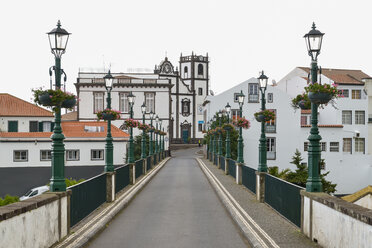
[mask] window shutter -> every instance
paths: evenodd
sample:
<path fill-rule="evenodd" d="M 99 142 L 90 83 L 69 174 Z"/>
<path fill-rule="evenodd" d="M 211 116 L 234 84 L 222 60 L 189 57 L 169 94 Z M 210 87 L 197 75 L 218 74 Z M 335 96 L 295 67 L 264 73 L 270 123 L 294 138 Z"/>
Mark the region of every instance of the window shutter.
<path fill-rule="evenodd" d="M 51 122 L 51 130 L 49 131 L 53 132 L 54 128 L 55 122 Z"/>
<path fill-rule="evenodd" d="M 43 132 L 43 122 L 39 122 L 39 132 Z"/>
<path fill-rule="evenodd" d="M 8 121 L 8 132 L 18 132 L 18 121 Z"/>

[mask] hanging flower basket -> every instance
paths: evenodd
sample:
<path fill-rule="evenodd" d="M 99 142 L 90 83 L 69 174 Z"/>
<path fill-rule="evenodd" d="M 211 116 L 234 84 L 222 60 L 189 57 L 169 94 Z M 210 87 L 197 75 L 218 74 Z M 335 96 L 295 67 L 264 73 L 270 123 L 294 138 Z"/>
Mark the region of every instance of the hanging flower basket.
<path fill-rule="evenodd" d="M 63 107 L 61 108 L 69 108 L 69 109 L 74 107 L 75 106 L 77 102 L 76 98 L 72 98 L 74 99 L 67 99 L 63 101 L 61 106 Z"/>
<path fill-rule="evenodd" d="M 224 123 L 226 124 L 223 124 L 222 128 L 227 131 L 229 131 L 233 129 L 235 127 L 233 125 L 229 123 Z"/>
<path fill-rule="evenodd" d="M 155 129 L 154 132 L 156 134 L 160 134 L 161 131 L 157 129 Z"/>
<path fill-rule="evenodd" d="M 216 134 L 222 134 L 226 131 L 224 129 L 220 127 L 216 127 L 215 130 Z"/>
<path fill-rule="evenodd" d="M 314 84 L 309 84 L 305 89 L 305 90 L 308 94 L 309 99 L 312 103 L 317 104 L 326 104 L 330 101 L 334 99 L 339 97 L 339 93 L 337 89 L 337 85 L 335 84 L 330 85 L 328 84 L 324 84 L 312 83 Z"/>
<path fill-rule="evenodd" d="M 139 122 L 133 119 L 129 118 L 130 119 L 127 119 L 123 122 L 125 122 L 125 126 L 128 128 L 136 128 L 139 124 Z"/>
<path fill-rule="evenodd" d="M 75 95 L 71 93 L 67 92 L 65 92 L 59 89 L 55 90 L 50 89 L 48 90 L 44 90 L 41 88 L 37 89 L 32 90 L 34 98 L 34 102 L 38 105 L 48 107 L 52 107 L 54 111 L 62 107 L 65 108 L 71 108 L 75 106 L 77 100 Z"/>
<path fill-rule="evenodd" d="M 148 132 L 152 132 L 151 133 L 155 131 L 155 128 L 150 126 L 149 127 Z"/>
<path fill-rule="evenodd" d="M 210 129 L 208 132 L 208 135 L 214 135 L 215 134 L 215 130 L 214 129 Z"/>
<path fill-rule="evenodd" d="M 162 131 L 160 131 L 160 135 L 164 136 L 168 133 Z"/>
<path fill-rule="evenodd" d="M 150 126 L 146 124 L 140 123 L 138 125 L 138 129 L 139 129 L 147 133 L 149 130 Z"/>
<path fill-rule="evenodd" d="M 291 100 L 291 105 L 295 110 L 299 108 L 302 109 L 311 109 L 311 103 L 308 97 L 308 95 L 307 93 L 303 93 L 298 95 L 294 98 Z"/>
<path fill-rule="evenodd" d="M 43 91 L 45 92 L 39 94 L 37 100 L 38 98 L 39 105 L 46 106 L 51 106 L 52 101 L 51 100 L 49 93 L 47 91 Z M 35 98 L 36 100 L 36 97 Z"/>
<path fill-rule="evenodd" d="M 105 109 L 105 110 L 97 112 L 96 114 L 98 119 L 101 120 L 116 120 L 120 119 L 120 112 L 116 110 L 110 109 Z"/>
<path fill-rule="evenodd" d="M 269 110 L 265 110 L 257 112 L 254 115 L 257 121 L 260 122 L 266 122 L 272 120 L 276 119 L 274 118 L 276 117 L 274 112 Z"/>
<path fill-rule="evenodd" d="M 250 124 L 249 120 L 248 120 L 243 117 L 237 117 L 237 119 L 233 120 L 233 125 L 240 128 L 240 127 L 244 129 L 248 129 L 250 126 Z"/>

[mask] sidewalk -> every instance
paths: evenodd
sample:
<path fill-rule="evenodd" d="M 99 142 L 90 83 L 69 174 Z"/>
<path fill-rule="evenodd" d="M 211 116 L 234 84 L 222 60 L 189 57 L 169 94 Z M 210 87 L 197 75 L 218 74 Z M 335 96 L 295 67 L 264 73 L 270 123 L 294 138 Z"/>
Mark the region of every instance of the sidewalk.
<path fill-rule="evenodd" d="M 235 221 L 239 226 L 239 222 L 249 221 L 250 217 L 253 221 L 254 230 L 260 237 L 254 237 L 249 230 L 242 230 L 247 233 L 247 237 L 251 235 L 254 239 L 260 239 L 264 241 L 261 247 L 273 247 L 291 247 L 295 248 L 310 247 L 320 247 L 301 233 L 300 229 L 291 223 L 274 210 L 268 205 L 264 203 L 260 203 L 256 200 L 256 196 L 244 186 L 236 184 L 235 179 L 231 176 L 225 175 L 223 171 L 219 169 L 208 160 L 201 156 L 199 157 L 209 170 L 221 184 L 231 195 L 234 200 L 241 206 L 242 210 L 246 212 L 247 216 L 242 220 L 241 216 L 244 216 L 244 212 L 240 212 L 243 214 L 232 214 Z M 226 208 L 230 211 L 228 204 L 221 199 Z M 216 187 L 211 181 L 211 179 L 209 179 L 212 185 L 218 194 Z M 254 221 L 259 226 L 255 227 Z M 196 153 L 199 150 L 195 149 Z M 266 233 L 269 237 L 265 236 Z M 270 243 L 270 237 L 272 241 Z M 260 231 L 261 228 L 263 232 Z"/>

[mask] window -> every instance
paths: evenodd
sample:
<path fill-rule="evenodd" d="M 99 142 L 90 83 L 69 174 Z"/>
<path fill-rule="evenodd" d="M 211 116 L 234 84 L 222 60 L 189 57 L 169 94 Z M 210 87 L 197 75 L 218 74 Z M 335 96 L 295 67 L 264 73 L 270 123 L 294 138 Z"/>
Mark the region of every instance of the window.
<path fill-rule="evenodd" d="M 352 99 L 361 99 L 361 90 L 352 90 Z"/>
<path fill-rule="evenodd" d="M 337 92 L 342 96 L 340 97 L 347 98 L 349 97 L 349 90 L 347 89 L 341 89 Z"/>
<path fill-rule="evenodd" d="M 119 111 L 122 113 L 129 113 L 129 104 L 128 97 L 129 93 L 120 93 L 119 96 Z"/>
<path fill-rule="evenodd" d="M 198 88 L 198 95 L 203 95 L 203 88 Z"/>
<path fill-rule="evenodd" d="M 309 125 L 310 123 L 310 115 L 301 115 L 301 126 L 305 125 Z"/>
<path fill-rule="evenodd" d="M 352 139 L 350 138 L 343 138 L 343 152 L 348 153 L 352 154 L 350 153 L 352 153 Z"/>
<path fill-rule="evenodd" d="M 45 132 L 51 132 L 52 130 L 52 123 L 48 121 L 44 122 L 42 122 L 42 131 Z"/>
<path fill-rule="evenodd" d="M 190 114 L 190 100 L 188 99 L 183 99 L 181 103 L 182 107 L 181 105 L 182 109 L 182 115 L 187 116 Z"/>
<path fill-rule="evenodd" d="M 40 161 L 50 161 L 51 159 L 51 150 L 41 150 L 40 153 Z"/>
<path fill-rule="evenodd" d="M 310 142 L 304 142 L 304 151 L 308 151 L 309 143 Z"/>
<path fill-rule="evenodd" d="M 66 150 L 66 160 L 69 161 L 78 161 L 80 158 L 80 151 L 78 150 Z"/>
<path fill-rule="evenodd" d="M 360 124 L 364 125 L 365 123 L 365 111 L 355 111 L 355 124 Z"/>
<path fill-rule="evenodd" d="M 249 83 L 248 86 L 248 102 L 259 102 L 258 88 L 258 84 L 254 83 Z"/>
<path fill-rule="evenodd" d="M 276 158 L 276 153 L 275 138 L 272 138 L 268 137 L 267 140 L 267 159 L 271 160 L 275 160 Z"/>
<path fill-rule="evenodd" d="M 326 142 L 320 142 L 321 150 L 322 151 L 326 151 Z"/>
<path fill-rule="evenodd" d="M 198 64 L 198 75 L 199 75 L 203 76 L 204 74 L 204 69 L 202 64 Z"/>
<path fill-rule="evenodd" d="M 239 93 L 234 93 L 234 102 L 238 102 L 238 94 L 241 94 Z"/>
<path fill-rule="evenodd" d="M 8 132 L 18 132 L 18 121 L 8 121 Z"/>
<path fill-rule="evenodd" d="M 184 68 L 184 78 L 188 78 L 188 68 L 186 65 Z"/>
<path fill-rule="evenodd" d="M 99 112 L 97 111 L 102 111 L 104 108 L 104 93 L 100 92 L 94 92 L 94 113 Z"/>
<path fill-rule="evenodd" d="M 28 160 L 28 150 L 14 150 L 13 153 L 13 161 L 16 162 L 27 162 Z"/>
<path fill-rule="evenodd" d="M 231 115 L 232 120 L 236 120 L 239 116 L 239 111 L 241 110 L 237 109 L 232 109 L 231 112 L 232 117 Z"/>
<path fill-rule="evenodd" d="M 365 139 L 363 138 L 355 138 L 355 152 L 359 152 L 364 153 L 365 151 Z"/>
<path fill-rule="evenodd" d="M 344 110 L 343 112 L 342 110 L 342 124 L 350 124 L 351 126 L 352 122 L 352 111 L 348 110 Z"/>
<path fill-rule="evenodd" d="M 330 152 L 339 152 L 339 142 L 330 142 Z"/>
<path fill-rule="evenodd" d="M 273 120 L 271 120 L 267 122 L 266 121 L 265 130 L 268 134 L 269 133 L 275 133 L 276 131 L 276 118 Z M 268 109 L 271 111 L 275 113 L 275 117 L 276 115 L 276 110 L 272 109 Z"/>
<path fill-rule="evenodd" d="M 91 150 L 91 160 L 103 160 L 104 158 L 104 150 Z"/>
<path fill-rule="evenodd" d="M 38 132 L 39 130 L 38 121 L 30 121 L 29 124 L 29 132 Z"/>
<path fill-rule="evenodd" d="M 155 93 L 145 93 L 145 98 L 146 112 L 149 113 L 152 111 L 154 114 L 155 112 Z"/>
<path fill-rule="evenodd" d="M 201 132 L 202 132 L 203 128 L 203 124 L 202 123 L 198 123 L 198 131 Z"/>
<path fill-rule="evenodd" d="M 268 103 L 273 103 L 273 93 L 268 93 Z"/>

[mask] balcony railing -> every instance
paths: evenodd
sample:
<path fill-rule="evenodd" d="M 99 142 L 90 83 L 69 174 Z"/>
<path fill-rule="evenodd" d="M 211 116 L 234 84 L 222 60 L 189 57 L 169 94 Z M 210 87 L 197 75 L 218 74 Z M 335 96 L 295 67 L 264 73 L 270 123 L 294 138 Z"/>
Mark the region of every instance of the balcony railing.
<path fill-rule="evenodd" d="M 276 125 L 266 125 L 265 128 L 265 132 L 268 133 L 276 133 Z"/>
<path fill-rule="evenodd" d="M 143 79 L 125 78 L 121 78 L 117 79 L 114 79 L 113 83 L 116 84 L 128 84 L 132 83 L 133 84 L 169 84 L 169 80 L 167 79 Z M 77 81 L 79 83 L 99 83 L 103 84 L 105 83 L 103 78 L 78 78 Z"/>

